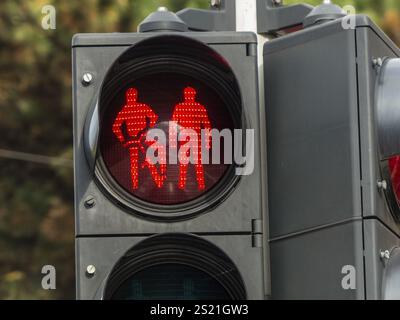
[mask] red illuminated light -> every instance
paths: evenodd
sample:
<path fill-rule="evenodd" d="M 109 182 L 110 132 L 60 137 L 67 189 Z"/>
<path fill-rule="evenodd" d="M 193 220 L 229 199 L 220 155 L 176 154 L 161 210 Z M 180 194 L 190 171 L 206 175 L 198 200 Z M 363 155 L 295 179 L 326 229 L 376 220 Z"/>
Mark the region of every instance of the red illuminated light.
<path fill-rule="evenodd" d="M 139 188 L 139 170 L 148 168 L 155 185 L 161 190 L 167 177 L 166 153 L 161 149 L 157 149 L 162 164 L 159 164 L 160 173 L 158 167 L 151 162 L 147 157 L 139 167 L 140 152 L 146 153 L 146 148 L 152 148 L 156 141 L 145 141 L 147 131 L 156 125 L 158 117 L 149 105 L 138 102 L 138 91 L 134 88 L 129 88 L 126 93 L 126 104 L 118 114 L 113 124 L 112 130 L 114 134 L 123 145 L 129 149 L 130 159 L 130 172 L 132 184 L 132 188 L 135 190 Z M 175 106 L 171 120 L 177 124 L 178 131 L 185 129 L 189 129 L 193 131 L 189 138 L 191 142 L 197 144 L 197 150 L 193 156 L 195 163 L 195 168 L 198 190 L 203 190 L 206 188 L 204 175 L 204 170 L 202 160 L 202 153 L 201 130 L 206 128 L 206 148 L 211 149 L 210 136 L 211 125 L 206 107 L 196 101 L 196 96 L 197 92 L 194 88 L 188 87 L 184 89 L 184 101 Z M 187 176 L 188 164 L 184 164 L 183 157 L 189 157 L 188 152 L 184 155 L 180 154 L 179 158 L 179 175 L 178 188 L 184 191 L 187 181 Z M 125 123 L 129 137 L 127 141 L 122 128 Z M 187 141 L 179 142 L 179 148 L 187 143 Z M 170 140 L 172 147 L 176 147 L 174 140 Z M 146 125 L 149 118 L 149 127 Z M 179 132 L 172 133 L 176 136 Z"/>
<path fill-rule="evenodd" d="M 221 187 L 227 176 L 232 174 L 232 165 L 225 162 L 225 146 L 221 144 L 214 147 L 220 152 L 221 158 L 219 163 L 210 163 L 212 156 L 211 149 L 211 141 L 205 138 L 211 135 L 210 129 L 235 131 L 240 125 L 234 105 L 221 89 L 189 75 L 167 72 L 148 75 L 116 86 L 107 98 L 103 98 L 101 105 L 102 111 L 99 144 L 99 168 L 106 181 L 111 178 L 112 187 L 118 195 L 133 196 L 127 201 L 142 201 L 152 204 L 165 206 L 182 205 L 196 200 L 208 199 L 208 194 Z M 158 130 L 151 133 L 155 138 L 150 139 L 150 130 Z M 164 133 L 165 137 L 158 137 L 159 133 Z"/>

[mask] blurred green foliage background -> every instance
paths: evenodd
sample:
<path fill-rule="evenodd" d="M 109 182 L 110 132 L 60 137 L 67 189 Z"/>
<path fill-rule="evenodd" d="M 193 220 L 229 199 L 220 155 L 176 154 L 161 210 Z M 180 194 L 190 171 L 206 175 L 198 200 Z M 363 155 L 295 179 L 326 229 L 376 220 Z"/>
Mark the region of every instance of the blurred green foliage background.
<path fill-rule="evenodd" d="M 165 6 L 174 11 L 187 7 L 208 7 L 209 0 L 1 0 L 0 5 L 0 206 L 0 299 L 73 299 L 75 295 L 74 258 L 73 178 L 71 165 L 72 153 L 71 55 L 70 45 L 73 34 L 84 32 L 135 32 L 138 23 L 148 14 L 160 6 Z M 354 5 L 358 13 L 367 13 L 400 45 L 400 0 L 336 0 L 339 5 Z M 35 163 L 35 157 L 28 161 L 14 160 L 6 150 L 11 150 L 66 159 L 63 166 L 51 160 L 48 165 Z M 55 265 L 57 272 L 57 290 L 44 291 L 41 287 L 41 267 L 48 264 Z M 42 30 L 42 7 L 49 4 L 56 8 L 56 30 Z M 319 4 L 321 0 L 303 1 L 314 5 Z M 302 1 L 285 0 L 285 4 L 297 3 Z"/>

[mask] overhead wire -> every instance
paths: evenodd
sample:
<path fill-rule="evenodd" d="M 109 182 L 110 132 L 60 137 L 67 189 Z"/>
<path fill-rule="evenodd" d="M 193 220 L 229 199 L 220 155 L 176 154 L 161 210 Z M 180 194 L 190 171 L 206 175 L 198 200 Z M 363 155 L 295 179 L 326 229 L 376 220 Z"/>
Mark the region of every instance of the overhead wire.
<path fill-rule="evenodd" d="M 53 157 L 44 155 L 28 153 L 17 151 L 4 149 L 0 149 L 0 158 L 22 161 L 52 166 L 69 167 L 73 167 L 73 163 L 72 159 L 69 159 L 57 157 Z"/>

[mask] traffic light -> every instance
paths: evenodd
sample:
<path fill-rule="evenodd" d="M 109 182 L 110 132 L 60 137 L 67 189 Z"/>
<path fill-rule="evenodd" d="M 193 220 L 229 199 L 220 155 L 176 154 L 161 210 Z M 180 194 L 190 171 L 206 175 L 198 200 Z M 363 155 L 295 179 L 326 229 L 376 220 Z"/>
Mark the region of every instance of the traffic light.
<path fill-rule="evenodd" d="M 272 292 L 272 299 L 388 299 L 399 298 L 400 195 L 399 191 L 400 117 L 400 50 L 367 16 L 345 16 L 338 7 L 327 4 L 312 11 L 305 20 L 304 29 L 266 43 L 264 49 L 264 58 L 267 129 L 270 251 Z"/>
<path fill-rule="evenodd" d="M 266 126 L 259 116 L 258 93 L 257 40 L 255 34 L 239 32 L 194 32 L 176 15 L 162 8 L 142 22 L 137 33 L 79 34 L 73 38 L 73 85 L 77 297 L 83 299 L 263 299 L 267 290 L 265 285 L 263 232 L 264 226 L 261 186 L 261 143 L 265 143 L 259 132 L 260 126 Z"/>

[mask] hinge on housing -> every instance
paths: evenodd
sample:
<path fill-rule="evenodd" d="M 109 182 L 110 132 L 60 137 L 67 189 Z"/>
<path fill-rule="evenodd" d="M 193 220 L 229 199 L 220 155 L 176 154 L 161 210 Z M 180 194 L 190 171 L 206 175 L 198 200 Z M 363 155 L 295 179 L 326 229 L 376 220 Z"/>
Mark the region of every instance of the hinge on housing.
<path fill-rule="evenodd" d="M 250 57 L 256 57 L 258 53 L 257 50 L 258 50 L 257 45 L 258 44 L 253 43 L 249 43 L 248 45 L 247 43 L 246 51 L 246 55 Z"/>
<path fill-rule="evenodd" d="M 261 248 L 263 245 L 263 229 L 262 220 L 258 219 L 254 219 L 253 221 L 252 219 L 252 247 L 259 248 Z"/>

